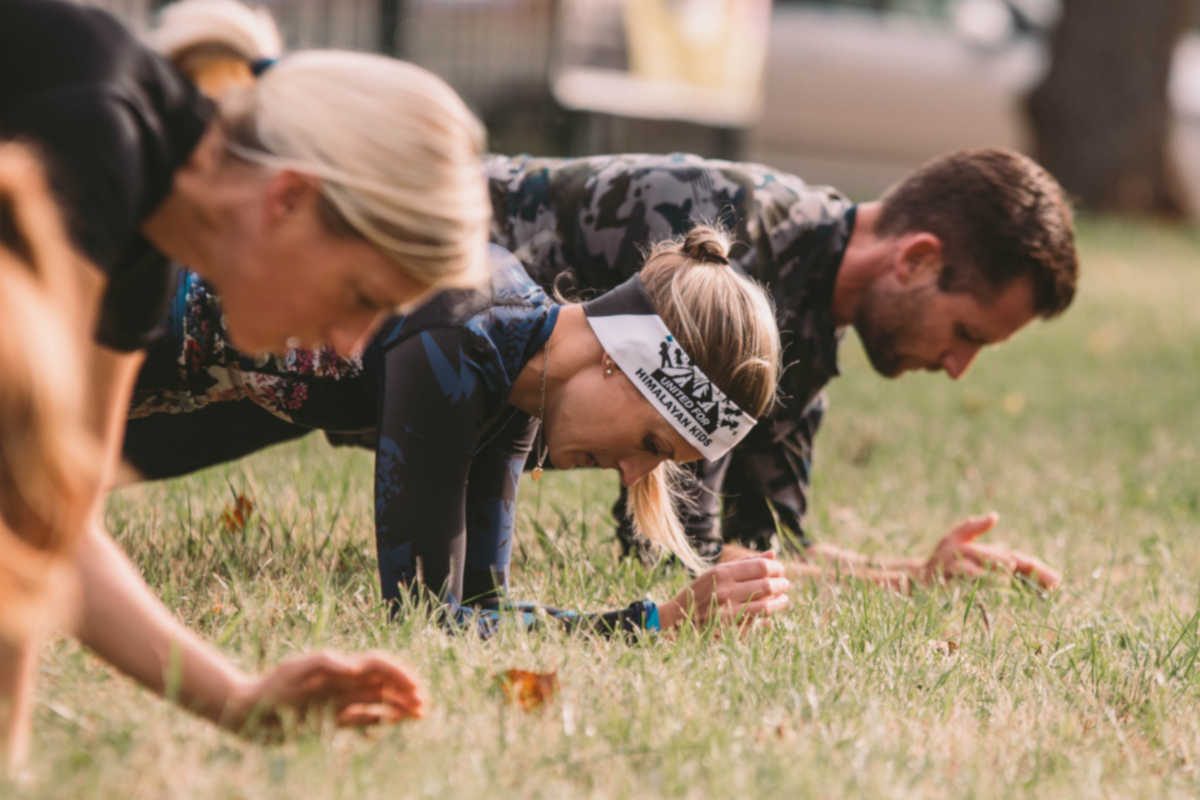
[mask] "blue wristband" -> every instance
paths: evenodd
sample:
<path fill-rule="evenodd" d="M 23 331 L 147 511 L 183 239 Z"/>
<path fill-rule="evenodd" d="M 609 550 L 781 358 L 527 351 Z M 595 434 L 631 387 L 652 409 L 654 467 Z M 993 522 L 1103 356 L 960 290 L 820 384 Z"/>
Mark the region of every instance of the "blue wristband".
<path fill-rule="evenodd" d="M 652 601 L 643 601 L 645 611 L 644 624 L 645 630 L 657 632 L 661 631 L 661 627 L 658 606 Z"/>
<path fill-rule="evenodd" d="M 250 63 L 250 70 L 255 77 L 259 77 L 278 62 L 278 58 L 267 57 L 256 59 Z"/>

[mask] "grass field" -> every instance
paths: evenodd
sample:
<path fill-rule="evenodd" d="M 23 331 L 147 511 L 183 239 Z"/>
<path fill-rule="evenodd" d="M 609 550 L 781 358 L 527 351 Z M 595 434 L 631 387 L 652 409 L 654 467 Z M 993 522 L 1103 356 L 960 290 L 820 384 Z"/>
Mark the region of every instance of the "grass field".
<path fill-rule="evenodd" d="M 427 682 L 434 703 L 426 720 L 373 732 L 307 732 L 277 746 L 247 742 L 197 721 L 118 677 L 72 642 L 59 643 L 43 658 L 31 783 L 0 787 L 0 795 L 23 797 L 341 797 L 345 798 L 616 797 L 1197 797 L 1200 787 L 1200 233 L 1111 222 L 1084 221 L 1082 294 L 1064 319 L 1039 324 L 982 358 L 961 383 L 922 375 L 885 383 L 871 372 L 852 335 L 842 347 L 843 376 L 831 384 L 831 410 L 818 441 L 811 527 L 817 536 L 881 554 L 926 551 L 951 524 L 972 512 L 1000 511 L 996 538 L 1033 550 L 1064 570 L 1064 588 L 1047 598 L 1004 579 L 898 596 L 868 586 L 800 587 L 775 627 L 741 639 L 694 633 L 633 644 L 507 629 L 491 641 L 449 636 L 418 613 L 390 623 L 378 605 L 368 454 L 329 449 L 316 437 L 184 480 L 125 489 L 108 506 L 111 529 L 170 607 L 249 668 L 313 647 L 378 648 L 403 654 Z M 612 608 L 647 594 L 665 600 L 685 581 L 683 573 L 618 562 L 608 511 L 616 480 L 611 474 L 557 474 L 525 487 L 514 567 L 514 596 L 577 608 Z M 558 671 L 561 694 L 542 712 L 524 713 L 502 703 L 493 676 L 508 667 Z M 246 531 L 231 536 L 219 521 L 234 492 L 245 492 L 258 506 Z"/>

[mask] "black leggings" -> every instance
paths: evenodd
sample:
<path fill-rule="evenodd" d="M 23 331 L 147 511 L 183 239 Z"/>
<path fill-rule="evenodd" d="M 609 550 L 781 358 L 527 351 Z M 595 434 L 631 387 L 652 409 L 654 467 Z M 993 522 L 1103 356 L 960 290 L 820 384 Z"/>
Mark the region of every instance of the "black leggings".
<path fill-rule="evenodd" d="M 297 438 L 309 433 L 311 429 L 282 420 L 248 399 L 230 403 L 215 403 L 193 412 L 178 414 L 157 414 L 127 421 L 123 451 L 124 458 L 147 479 L 159 479 L 179 476 L 210 466 L 237 459 L 271 445 Z"/>

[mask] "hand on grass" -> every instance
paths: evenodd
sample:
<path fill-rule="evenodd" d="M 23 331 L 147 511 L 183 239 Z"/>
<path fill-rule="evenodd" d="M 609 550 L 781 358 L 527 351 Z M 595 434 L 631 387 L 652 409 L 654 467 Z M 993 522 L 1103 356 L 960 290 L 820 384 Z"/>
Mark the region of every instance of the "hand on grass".
<path fill-rule="evenodd" d="M 1002 571 L 1030 578 L 1044 589 L 1053 590 L 1062 582 L 1060 574 L 1036 557 L 998 545 L 981 544 L 975 540 L 994 526 L 997 520 L 995 512 L 984 516 L 971 518 L 958 525 L 940 540 L 933 553 L 923 566 L 922 577 L 925 581 L 958 577 L 978 577 L 988 570 Z"/>
<path fill-rule="evenodd" d="M 790 584 L 784 573 L 784 568 L 771 551 L 763 555 L 719 564 L 698 577 L 672 600 L 660 607 L 660 624 L 665 631 L 687 620 L 698 626 L 712 621 L 750 625 L 755 619 L 771 615 L 787 607 Z"/>
<path fill-rule="evenodd" d="M 319 653 L 288 659 L 266 674 L 251 679 L 240 692 L 232 713 L 225 721 L 230 727 L 247 732 L 278 729 L 289 712 L 302 721 L 310 712 L 328 709 L 338 727 L 361 727 L 423 716 L 425 702 L 420 685 L 408 670 L 387 657 L 379 655 L 346 655 Z"/>

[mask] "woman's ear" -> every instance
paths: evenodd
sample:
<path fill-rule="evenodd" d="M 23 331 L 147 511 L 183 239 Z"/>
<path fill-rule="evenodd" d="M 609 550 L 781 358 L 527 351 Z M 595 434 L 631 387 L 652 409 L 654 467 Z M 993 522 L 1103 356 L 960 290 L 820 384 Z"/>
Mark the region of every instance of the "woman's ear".
<path fill-rule="evenodd" d="M 314 209 L 320 192 L 320 185 L 317 179 L 292 170 L 283 170 L 270 177 L 267 184 L 265 197 L 267 217 L 270 222 L 277 223 L 285 219 L 298 210 L 310 204 Z"/>

